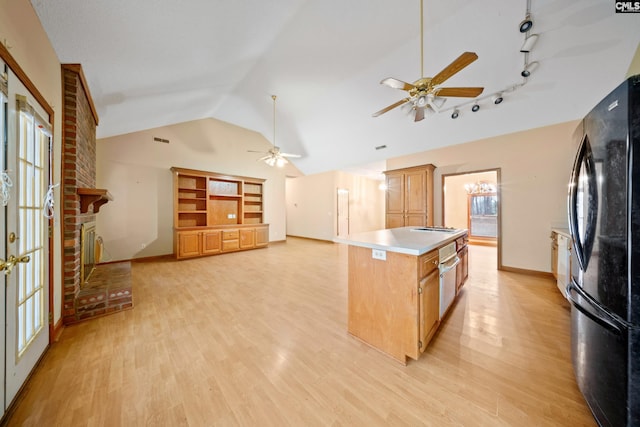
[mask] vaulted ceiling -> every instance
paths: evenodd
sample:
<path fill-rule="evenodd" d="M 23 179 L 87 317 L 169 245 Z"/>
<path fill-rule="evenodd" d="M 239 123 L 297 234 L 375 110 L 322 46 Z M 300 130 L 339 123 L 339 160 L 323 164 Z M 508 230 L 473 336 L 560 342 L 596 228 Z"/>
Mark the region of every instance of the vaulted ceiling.
<path fill-rule="evenodd" d="M 580 118 L 624 78 L 640 41 L 638 14 L 615 14 L 614 2 L 599 0 L 529 0 L 534 24 L 531 32 L 540 35 L 529 57 L 540 64 L 527 81 L 520 76 L 525 58 L 520 51 L 525 36 L 517 30 L 527 8 L 527 0 L 424 0 L 424 72 L 431 77 L 465 51 L 477 52 L 479 59 L 448 80 L 444 86 L 484 86 L 479 112 L 472 113 L 467 98 L 449 98 L 443 108 L 449 110 L 416 123 L 400 107 L 374 119 L 372 113 L 406 96 L 404 92 L 380 85 L 380 80 L 391 76 L 411 83 L 420 77 L 420 0 L 252 0 L 230 1 L 193 0 L 95 1 L 77 0 L 31 1 L 62 63 L 82 63 L 100 118 L 97 137 L 107 137 L 197 119 L 211 117 L 260 132 L 271 142 L 273 134 L 273 94 L 278 95 L 276 144 L 284 151 L 303 155 L 293 163 L 305 174 L 341 169 L 347 169 L 429 149 Z M 494 105 L 488 95 L 507 89 L 502 104 Z M 460 105 L 461 117 L 452 121 L 450 108 Z"/>

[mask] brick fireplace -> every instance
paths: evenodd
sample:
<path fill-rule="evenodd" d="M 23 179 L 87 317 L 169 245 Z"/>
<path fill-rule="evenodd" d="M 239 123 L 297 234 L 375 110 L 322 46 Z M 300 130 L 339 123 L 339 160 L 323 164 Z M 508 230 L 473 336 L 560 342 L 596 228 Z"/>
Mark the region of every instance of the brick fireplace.
<path fill-rule="evenodd" d="M 131 269 L 129 262 L 98 264 L 86 283 L 82 284 L 81 267 L 82 240 L 81 236 L 82 224 L 95 222 L 98 213 L 102 205 L 113 199 L 106 189 L 96 189 L 96 128 L 98 124 L 98 117 L 81 66 L 77 64 L 63 64 L 62 69 L 64 110 L 62 135 L 63 143 L 63 202 L 64 262 L 63 323 L 68 325 L 80 321 L 132 308 Z"/>

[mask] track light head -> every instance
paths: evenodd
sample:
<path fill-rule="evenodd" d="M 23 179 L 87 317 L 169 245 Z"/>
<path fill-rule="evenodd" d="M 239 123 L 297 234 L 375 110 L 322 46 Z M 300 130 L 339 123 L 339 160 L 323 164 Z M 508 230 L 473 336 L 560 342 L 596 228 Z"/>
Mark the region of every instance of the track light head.
<path fill-rule="evenodd" d="M 519 25 L 519 30 L 521 33 L 525 33 L 531 29 L 533 25 L 533 23 L 530 14 L 527 14 L 523 20 Z"/>
<path fill-rule="evenodd" d="M 538 37 L 538 34 L 532 34 L 525 38 L 525 40 L 520 50 L 520 52 L 525 53 L 527 53 L 531 51 L 537 41 Z"/>
<path fill-rule="evenodd" d="M 521 71 L 521 76 L 526 78 L 530 76 L 532 72 L 536 69 L 539 63 L 535 61 L 525 65 L 525 68 Z"/>
<path fill-rule="evenodd" d="M 471 107 L 471 111 L 473 112 L 477 112 L 480 108 L 480 106 L 476 103 Z"/>
<path fill-rule="evenodd" d="M 493 101 L 496 105 L 501 103 L 502 101 L 503 103 L 503 97 L 502 93 L 497 93 L 499 94 L 495 94 L 492 98 Z"/>
<path fill-rule="evenodd" d="M 451 115 L 452 120 L 453 119 L 457 119 L 459 116 L 459 111 L 458 109 L 454 109 Z"/>

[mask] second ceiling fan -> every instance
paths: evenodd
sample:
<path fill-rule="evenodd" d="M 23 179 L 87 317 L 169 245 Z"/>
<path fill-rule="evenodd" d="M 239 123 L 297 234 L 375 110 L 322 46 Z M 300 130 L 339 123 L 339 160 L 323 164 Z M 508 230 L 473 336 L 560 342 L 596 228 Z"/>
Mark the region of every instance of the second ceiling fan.
<path fill-rule="evenodd" d="M 381 115 L 397 107 L 407 104 L 411 105 L 411 109 L 415 111 L 415 121 L 422 121 L 425 116 L 425 109 L 429 108 L 437 112 L 444 102 L 443 97 L 476 97 L 483 92 L 484 87 L 452 87 L 446 88 L 440 87 L 441 84 L 477 59 L 477 54 L 473 52 L 465 52 L 441 71 L 433 77 L 424 77 L 424 49 L 423 0 L 420 0 L 420 7 L 421 76 L 422 77 L 411 84 L 392 77 L 384 79 L 379 83 L 395 89 L 407 90 L 409 96 L 374 113 L 373 118 Z"/>

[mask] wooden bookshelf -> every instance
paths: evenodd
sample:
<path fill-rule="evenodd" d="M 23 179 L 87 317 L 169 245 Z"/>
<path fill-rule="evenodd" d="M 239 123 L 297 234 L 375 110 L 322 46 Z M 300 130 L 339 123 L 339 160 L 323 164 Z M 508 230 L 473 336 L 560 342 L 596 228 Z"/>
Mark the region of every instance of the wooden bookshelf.
<path fill-rule="evenodd" d="M 177 258 L 183 258 L 221 253 L 263 247 L 268 245 L 268 224 L 264 224 L 264 179 L 226 175 L 212 172 L 172 167 L 174 187 L 174 253 Z"/>

